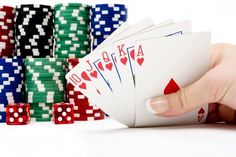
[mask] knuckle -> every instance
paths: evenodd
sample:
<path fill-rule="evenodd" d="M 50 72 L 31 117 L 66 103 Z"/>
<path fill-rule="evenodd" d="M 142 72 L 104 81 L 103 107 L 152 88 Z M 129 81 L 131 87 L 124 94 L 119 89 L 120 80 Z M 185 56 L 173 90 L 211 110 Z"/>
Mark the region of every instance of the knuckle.
<path fill-rule="evenodd" d="M 187 107 L 188 101 L 186 94 L 186 88 L 184 88 L 180 89 L 177 93 L 178 104 L 178 108 L 183 112 L 189 107 Z"/>

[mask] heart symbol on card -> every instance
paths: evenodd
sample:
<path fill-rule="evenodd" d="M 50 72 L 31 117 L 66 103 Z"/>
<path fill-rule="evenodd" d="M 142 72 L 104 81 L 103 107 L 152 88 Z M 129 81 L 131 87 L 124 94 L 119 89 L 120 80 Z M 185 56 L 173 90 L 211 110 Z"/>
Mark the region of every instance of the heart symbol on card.
<path fill-rule="evenodd" d="M 86 84 L 85 83 L 81 83 L 79 86 L 79 88 L 84 89 L 86 89 Z"/>
<path fill-rule="evenodd" d="M 198 117 L 197 115 L 198 118 L 199 123 L 200 122 L 204 116 L 205 112 L 206 111 L 202 108 L 200 108 L 198 112 Z"/>
<path fill-rule="evenodd" d="M 135 60 L 135 51 L 134 50 L 135 49 L 131 50 L 130 55 L 133 60 Z"/>
<path fill-rule="evenodd" d="M 127 57 L 123 57 L 125 58 L 121 58 L 120 60 L 123 65 L 126 65 L 127 61 Z"/>
<path fill-rule="evenodd" d="M 81 76 L 84 80 L 91 81 L 91 80 L 85 71 L 84 70 L 81 74 Z"/>
<path fill-rule="evenodd" d="M 139 58 L 138 57 L 137 62 L 140 66 L 143 64 L 144 60 L 144 58 Z"/>
<path fill-rule="evenodd" d="M 112 63 L 109 63 L 105 65 L 107 69 L 111 71 L 112 69 Z"/>
<path fill-rule="evenodd" d="M 165 96 L 167 94 L 173 93 L 179 90 L 180 89 L 178 85 L 174 80 L 172 77 L 171 79 L 168 83 L 164 90 L 164 91 Z"/>
<path fill-rule="evenodd" d="M 97 78 L 97 71 L 94 70 L 94 71 L 90 73 L 90 77 L 91 76 L 95 78 Z"/>
<path fill-rule="evenodd" d="M 103 66 L 101 62 L 98 63 L 98 68 L 103 71 L 104 71 L 104 70 Z"/>

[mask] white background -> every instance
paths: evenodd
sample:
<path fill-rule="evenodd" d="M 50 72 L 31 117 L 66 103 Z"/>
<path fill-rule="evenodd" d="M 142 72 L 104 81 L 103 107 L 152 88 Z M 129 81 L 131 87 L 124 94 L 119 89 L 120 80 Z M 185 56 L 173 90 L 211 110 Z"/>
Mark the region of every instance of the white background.
<path fill-rule="evenodd" d="M 32 157 L 53 156 L 83 157 L 86 156 L 101 157 L 142 156 L 199 156 L 225 156 L 230 155 L 234 157 L 236 144 L 236 126 L 230 126 L 212 125 L 190 126 L 132 129 L 128 129 L 112 120 L 95 122 L 83 122 L 72 125 L 54 125 L 50 123 L 38 123 L 25 126 L 8 126 L 4 124 L 0 124 L 0 157 L 13 157 L 28 156 Z M 28 4 L 32 3 L 39 4 L 47 4 L 52 5 L 61 2 L 84 2 L 89 4 L 102 3 L 124 3 L 128 6 L 129 21 L 133 23 L 146 16 L 151 16 L 156 22 L 171 18 L 177 20 L 175 21 L 189 19 L 192 21 L 193 31 L 212 31 L 212 42 L 225 42 L 236 43 L 236 2 L 233 0 L 143 0 L 126 0 L 122 1 L 108 0 L 100 1 L 102 0 L 60 0 L 0 0 L 0 5 L 4 4 L 14 6 L 17 4 Z"/>

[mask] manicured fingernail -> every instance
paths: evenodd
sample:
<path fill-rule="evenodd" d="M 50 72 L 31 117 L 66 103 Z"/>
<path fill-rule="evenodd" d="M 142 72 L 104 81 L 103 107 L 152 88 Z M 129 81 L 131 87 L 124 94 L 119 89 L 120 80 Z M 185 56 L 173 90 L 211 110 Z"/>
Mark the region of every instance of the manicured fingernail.
<path fill-rule="evenodd" d="M 164 97 L 155 97 L 157 98 L 149 99 L 145 102 L 145 106 L 147 111 L 153 114 L 159 114 L 167 111 L 168 107 L 168 102 L 166 98 Z"/>

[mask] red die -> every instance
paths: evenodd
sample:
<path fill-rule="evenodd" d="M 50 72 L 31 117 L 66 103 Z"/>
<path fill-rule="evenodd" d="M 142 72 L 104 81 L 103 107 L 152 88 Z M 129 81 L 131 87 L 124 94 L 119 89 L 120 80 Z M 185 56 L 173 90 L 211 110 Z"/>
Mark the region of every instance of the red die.
<path fill-rule="evenodd" d="M 25 125 L 29 123 L 30 119 L 30 106 L 31 105 L 22 103 L 18 103 L 16 104 L 8 104 L 6 107 L 6 123 L 9 125 Z"/>
<path fill-rule="evenodd" d="M 55 103 L 53 106 L 53 119 L 55 124 L 69 124 L 74 123 L 74 105 L 69 103 Z"/>

